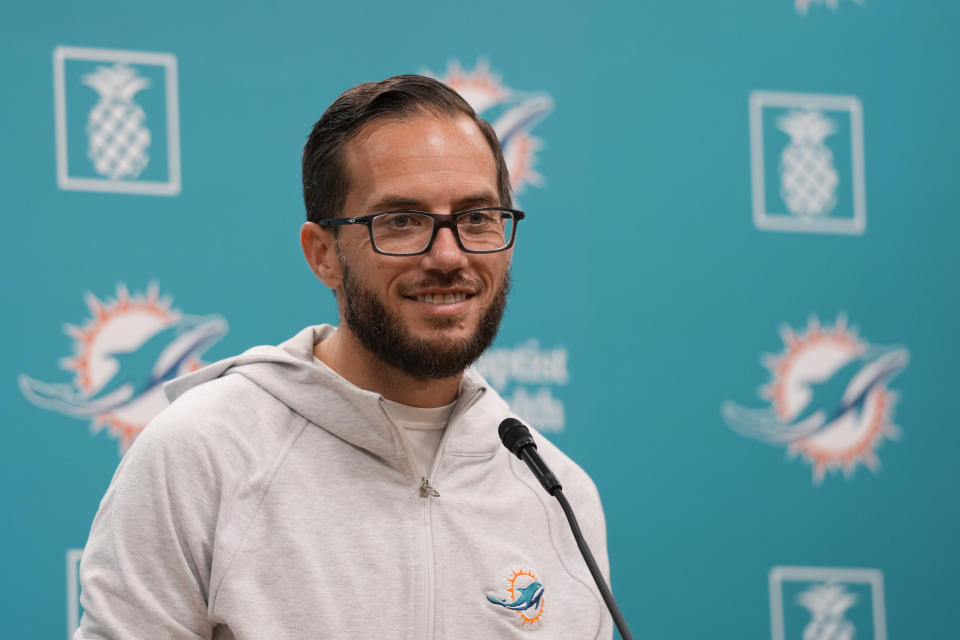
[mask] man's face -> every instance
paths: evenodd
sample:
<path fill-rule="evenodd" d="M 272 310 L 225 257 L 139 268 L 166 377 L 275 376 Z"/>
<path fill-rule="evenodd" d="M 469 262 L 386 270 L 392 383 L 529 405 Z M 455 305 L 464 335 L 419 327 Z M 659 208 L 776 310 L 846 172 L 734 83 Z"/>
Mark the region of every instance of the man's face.
<path fill-rule="evenodd" d="M 512 251 L 489 254 L 462 253 L 450 229 L 440 229 L 429 254 L 408 257 L 386 256 L 373 252 L 367 228 L 357 225 L 342 227 L 337 243 L 342 272 L 339 294 L 344 322 L 366 348 L 387 363 L 417 378 L 446 378 L 460 373 L 490 345 L 496 334 L 505 307 Z M 494 156 L 478 127 L 469 118 L 423 114 L 404 119 L 385 119 L 370 124 L 345 146 L 345 161 L 350 183 L 343 216 L 352 217 L 394 209 L 412 209 L 445 215 L 475 207 L 500 205 Z"/>

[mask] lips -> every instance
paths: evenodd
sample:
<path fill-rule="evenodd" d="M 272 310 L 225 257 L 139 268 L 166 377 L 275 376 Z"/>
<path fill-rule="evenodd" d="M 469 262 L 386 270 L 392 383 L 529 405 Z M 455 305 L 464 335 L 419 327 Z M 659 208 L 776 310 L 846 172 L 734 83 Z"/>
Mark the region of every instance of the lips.
<path fill-rule="evenodd" d="M 413 297 L 419 302 L 425 302 L 431 304 L 451 304 L 461 302 L 472 295 L 461 291 L 450 293 L 427 293 Z"/>
<path fill-rule="evenodd" d="M 399 294 L 410 300 L 429 305 L 458 305 L 467 301 L 484 291 L 485 287 L 481 281 L 475 282 L 460 275 L 456 275 L 449 278 L 429 278 L 399 288 Z"/>

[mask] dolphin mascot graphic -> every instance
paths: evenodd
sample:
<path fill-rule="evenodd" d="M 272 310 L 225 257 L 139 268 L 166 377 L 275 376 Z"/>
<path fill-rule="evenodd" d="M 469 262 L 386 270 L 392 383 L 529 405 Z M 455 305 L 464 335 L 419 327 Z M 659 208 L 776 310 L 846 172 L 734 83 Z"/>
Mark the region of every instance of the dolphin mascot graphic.
<path fill-rule="evenodd" d="M 511 108 L 501 115 L 492 125 L 502 146 L 506 148 L 515 136 L 530 130 L 550 113 L 554 105 L 553 101 L 549 96 L 542 94 L 536 94 L 518 105 Z"/>
<path fill-rule="evenodd" d="M 88 397 L 73 384 L 50 384 L 22 375 L 18 378 L 19 386 L 26 398 L 36 405 L 77 417 L 90 417 L 120 409 L 178 375 L 183 364 L 191 359 L 196 359 L 227 332 L 227 323 L 223 318 L 216 316 L 183 316 L 178 322 L 159 331 L 139 346 L 127 352 L 108 353 L 119 365 L 115 374 L 104 386 Z"/>
<path fill-rule="evenodd" d="M 861 356 L 845 364 L 824 379 L 809 381 L 810 401 L 791 422 L 786 423 L 780 420 L 773 409 L 749 409 L 730 402 L 724 403 L 721 409 L 724 419 L 733 430 L 743 435 L 775 444 L 783 444 L 814 435 L 826 429 L 830 424 L 847 415 L 854 414 L 859 418 L 867 398 L 873 389 L 888 382 L 903 370 L 909 362 L 909 351 L 902 347 L 875 347 L 870 348 Z"/>
<path fill-rule="evenodd" d="M 539 607 L 544 591 L 544 587 L 539 581 L 533 581 L 528 585 L 514 590 L 519 592 L 519 596 L 513 601 L 509 602 L 505 599 L 498 599 L 492 596 L 487 596 L 488 601 L 514 611 L 521 611 Z"/>

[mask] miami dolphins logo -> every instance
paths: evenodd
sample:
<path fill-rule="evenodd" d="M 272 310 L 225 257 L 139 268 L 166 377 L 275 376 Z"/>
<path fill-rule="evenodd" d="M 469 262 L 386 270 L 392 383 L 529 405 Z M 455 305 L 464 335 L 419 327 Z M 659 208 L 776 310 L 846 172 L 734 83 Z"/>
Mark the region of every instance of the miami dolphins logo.
<path fill-rule="evenodd" d="M 506 589 L 508 598 L 498 598 L 488 594 L 487 599 L 490 603 L 501 606 L 508 610 L 517 612 L 521 619 L 521 626 L 541 624 L 544 608 L 544 586 L 536 577 L 533 571 L 515 570 L 510 577 Z"/>
<path fill-rule="evenodd" d="M 813 466 L 814 482 L 820 483 L 828 471 L 841 469 L 848 479 L 861 462 L 875 473 L 880 465 L 875 451 L 883 440 L 898 438 L 899 430 L 891 421 L 897 395 L 886 386 L 909 362 L 909 351 L 901 346 L 887 347 L 868 344 L 859 338 L 856 330 L 847 327 L 846 317 L 840 315 L 832 328 L 821 327 L 816 317 L 810 317 L 806 331 L 799 335 L 787 326 L 780 330 L 785 349 L 779 354 L 765 356 L 764 363 L 773 379 L 761 389 L 760 396 L 772 404 L 768 409 L 751 409 L 729 402 L 722 404 L 722 414 L 728 426 L 739 433 L 775 445 L 786 446 L 790 458 L 800 455 Z"/>
<path fill-rule="evenodd" d="M 446 76 L 437 78 L 459 93 L 474 109 L 483 118 L 490 122 L 500 140 L 514 193 L 521 194 L 528 183 L 537 186 L 543 185 L 543 177 L 535 170 L 536 154 L 542 147 L 541 141 L 530 134 L 531 129 L 552 111 L 554 104 L 550 96 L 541 92 L 522 92 L 509 89 L 503 84 L 499 75 L 491 72 L 488 60 L 479 60 L 473 72 L 465 72 L 456 61 L 449 62 Z M 428 71 L 423 71 L 427 75 L 433 75 Z"/>
<path fill-rule="evenodd" d="M 170 298 L 160 298 L 157 284 L 151 284 L 144 295 L 131 295 L 124 284 L 119 284 L 115 298 L 103 301 L 88 293 L 85 300 L 92 316 L 81 326 L 65 325 L 65 333 L 74 340 L 73 355 L 60 360 L 61 368 L 73 374 L 73 382 L 57 383 L 42 382 L 26 375 L 19 376 L 19 386 L 25 397 L 35 405 L 75 417 L 90 419 L 95 433 L 106 427 L 111 434 L 119 439 L 121 453 L 127 449 L 149 420 L 168 404 L 161 389 L 164 382 L 202 366 L 199 357 L 227 332 L 227 322 L 219 316 L 196 317 L 184 315 L 172 308 Z"/>

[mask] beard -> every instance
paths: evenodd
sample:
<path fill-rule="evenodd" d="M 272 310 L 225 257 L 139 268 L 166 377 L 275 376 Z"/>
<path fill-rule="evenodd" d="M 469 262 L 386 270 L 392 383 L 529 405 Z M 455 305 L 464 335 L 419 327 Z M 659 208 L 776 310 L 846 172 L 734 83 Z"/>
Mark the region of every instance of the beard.
<path fill-rule="evenodd" d="M 472 336 L 456 341 L 441 335 L 435 338 L 413 336 L 396 312 L 389 310 L 378 295 L 362 286 L 353 276 L 345 260 L 340 257 L 344 300 L 344 321 L 363 346 L 379 360 L 411 377 L 419 379 L 444 379 L 458 375 L 477 360 L 495 339 L 503 315 L 510 286 L 509 269 L 504 275 L 487 307 L 481 311 L 478 326 Z M 467 280 L 460 272 L 448 275 L 438 275 L 425 279 L 405 288 L 412 291 L 416 288 L 466 286 L 476 289 L 475 297 L 483 293 L 485 286 Z M 432 327 L 440 330 L 455 327 L 461 320 L 454 317 L 432 318 Z"/>

